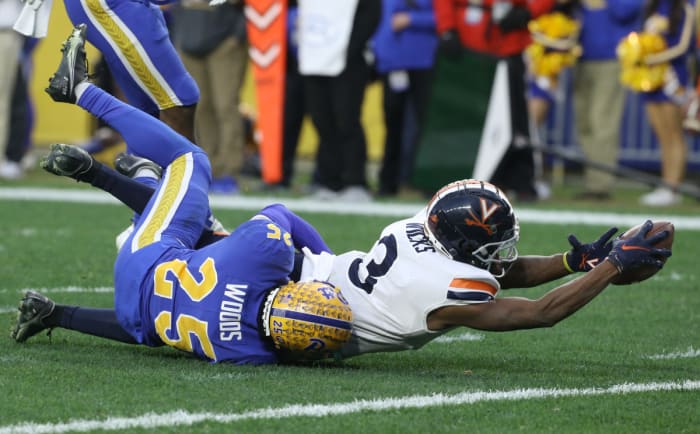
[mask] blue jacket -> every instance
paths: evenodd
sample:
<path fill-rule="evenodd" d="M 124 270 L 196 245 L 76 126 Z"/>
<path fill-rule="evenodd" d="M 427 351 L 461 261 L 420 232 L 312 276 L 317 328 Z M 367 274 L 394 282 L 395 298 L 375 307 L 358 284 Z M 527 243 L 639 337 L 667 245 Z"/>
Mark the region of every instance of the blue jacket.
<path fill-rule="evenodd" d="M 376 61 L 376 67 L 379 73 L 385 73 L 396 70 L 415 69 L 428 69 L 433 68 L 438 40 L 435 28 L 435 17 L 431 0 L 382 0 L 382 17 L 374 38 L 373 44 Z M 405 29 L 399 32 L 394 32 L 391 27 L 391 21 L 392 15 L 397 12 L 408 12 L 411 17 L 411 24 Z"/>
<path fill-rule="evenodd" d="M 587 2 L 581 2 L 580 13 L 579 17 L 582 23 L 580 42 L 582 49 L 581 60 L 603 60 L 616 59 L 616 47 L 620 40 L 629 33 L 637 29 L 641 15 L 643 2 L 636 0 L 609 0 L 601 4 L 608 6 L 596 7 L 586 6 Z"/>

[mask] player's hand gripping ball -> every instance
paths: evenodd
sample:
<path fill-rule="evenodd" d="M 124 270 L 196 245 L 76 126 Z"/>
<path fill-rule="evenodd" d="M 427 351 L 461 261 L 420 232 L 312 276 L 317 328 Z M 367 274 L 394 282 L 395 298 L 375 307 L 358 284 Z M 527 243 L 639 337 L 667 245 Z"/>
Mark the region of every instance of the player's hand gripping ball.
<path fill-rule="evenodd" d="M 644 223 L 634 226 L 619 236 L 613 243 L 613 247 L 608 258 L 620 271 L 619 275 L 610 282 L 617 285 L 625 285 L 643 281 L 654 275 L 660 270 L 671 255 L 671 250 L 674 238 L 674 227 L 672 223 L 665 221 L 653 222 L 649 220 Z"/>

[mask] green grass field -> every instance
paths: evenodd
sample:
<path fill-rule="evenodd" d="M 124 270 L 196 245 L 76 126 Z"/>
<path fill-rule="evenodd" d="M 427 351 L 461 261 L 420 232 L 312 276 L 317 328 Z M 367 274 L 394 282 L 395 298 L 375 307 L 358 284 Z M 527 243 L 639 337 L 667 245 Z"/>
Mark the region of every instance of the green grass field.
<path fill-rule="evenodd" d="M 611 287 L 589 305 L 552 329 L 502 333 L 487 333 L 459 329 L 417 351 L 369 355 L 311 366 L 240 367 L 208 364 L 171 349 L 130 346 L 56 329 L 50 339 L 42 333 L 21 346 L 8 337 L 22 290 L 33 288 L 42 290 L 61 303 L 110 308 L 115 235 L 125 227 L 131 214 L 121 205 L 0 199 L 0 322 L 4 331 L 0 343 L 0 434 L 16 432 L 37 433 L 120 431 L 124 432 L 213 433 L 430 433 L 434 432 L 525 433 L 700 433 L 700 269 L 698 263 L 700 231 L 677 228 L 673 256 L 659 274 L 637 286 Z M 382 227 L 394 218 L 299 212 L 319 229 L 335 251 L 370 248 Z M 520 254 L 555 253 L 567 248 L 566 236 L 573 232 L 588 241 L 606 230 L 606 225 L 539 224 L 529 219 L 521 224 Z M 217 216 L 231 228 L 249 217 L 252 211 L 217 210 Z M 597 211 L 590 205 L 569 205 L 567 201 L 527 208 L 532 212 L 570 207 L 582 212 Z M 509 291 L 500 295 L 537 297 L 555 285 L 540 288 Z M 640 212 L 631 201 L 603 207 L 604 212 Z M 673 211 L 692 218 L 697 204 L 688 204 Z M 57 187 L 80 188 L 75 183 L 61 182 Z"/>

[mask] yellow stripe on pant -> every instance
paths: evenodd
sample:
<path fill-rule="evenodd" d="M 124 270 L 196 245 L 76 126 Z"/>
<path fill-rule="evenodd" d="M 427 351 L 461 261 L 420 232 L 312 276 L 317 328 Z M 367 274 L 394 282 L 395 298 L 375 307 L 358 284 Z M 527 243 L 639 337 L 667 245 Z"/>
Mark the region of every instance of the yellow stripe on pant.
<path fill-rule="evenodd" d="M 179 157 L 168 166 L 161 185 L 157 191 L 157 197 L 148 215 L 141 224 L 132 241 L 132 253 L 160 240 L 162 232 L 167 228 L 186 194 L 190 183 L 194 163 L 192 153 L 188 153 Z"/>

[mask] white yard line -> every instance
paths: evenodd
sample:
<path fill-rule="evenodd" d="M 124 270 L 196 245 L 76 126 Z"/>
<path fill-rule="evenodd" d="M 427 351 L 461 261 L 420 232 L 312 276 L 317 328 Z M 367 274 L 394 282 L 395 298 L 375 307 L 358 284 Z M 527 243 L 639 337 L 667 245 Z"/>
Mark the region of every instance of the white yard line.
<path fill-rule="evenodd" d="M 454 394 L 444 394 L 420 395 L 369 400 L 358 400 L 346 403 L 324 404 L 291 405 L 275 408 L 270 407 L 237 413 L 190 412 L 185 410 L 177 410 L 166 413 L 149 413 L 134 417 L 110 417 L 106 419 L 82 419 L 52 424 L 48 423 L 41 424 L 29 422 L 11 425 L 0 426 L 0 434 L 41 434 L 106 430 L 152 429 L 162 427 L 185 426 L 206 422 L 229 424 L 246 420 L 263 420 L 296 417 L 322 417 L 358 413 L 366 411 L 381 411 L 453 405 L 468 405 L 482 402 L 513 401 L 536 399 L 614 395 L 667 391 L 693 391 L 700 390 L 700 381 L 688 380 L 679 382 L 641 383 L 628 383 L 606 387 L 577 388 L 563 389 L 554 388 L 548 389 L 540 388 L 499 391 L 479 391 Z"/>
<path fill-rule="evenodd" d="M 213 209 L 231 209 L 256 211 L 271 203 L 280 202 L 297 212 L 313 212 L 335 214 L 372 215 L 376 216 L 405 217 L 411 216 L 420 210 L 424 203 L 369 203 L 323 202 L 302 198 L 238 196 L 228 196 L 214 195 L 209 199 Z M 687 216 L 639 214 L 602 213 L 578 211 L 538 210 L 518 206 L 517 213 L 521 222 L 566 225 L 570 224 L 606 226 L 616 225 L 622 228 L 635 225 L 647 219 L 672 221 L 677 229 L 700 230 L 700 218 Z M 99 190 L 68 189 L 15 188 L 0 188 L 0 200 L 17 200 L 106 204 L 120 204 L 117 200 L 108 194 Z"/>
<path fill-rule="evenodd" d="M 645 358 L 656 360 L 678 359 L 681 358 L 695 358 L 700 357 L 700 349 L 694 349 L 691 345 L 687 350 L 683 351 L 678 351 L 669 353 L 665 353 L 653 355 L 645 356 Z"/>
<path fill-rule="evenodd" d="M 480 341 L 485 339 L 485 335 L 481 334 L 473 333 L 465 333 L 457 335 L 441 336 L 433 340 L 432 342 L 441 343 L 461 342 L 468 341 Z"/>
<path fill-rule="evenodd" d="M 24 294 L 25 291 L 32 290 L 45 294 L 56 293 L 113 293 L 113 287 L 88 287 L 68 286 L 66 287 L 40 288 L 25 288 L 14 290 L 4 288 L 0 288 L 0 293 L 4 294 L 11 293 L 15 293 L 19 295 Z"/>

